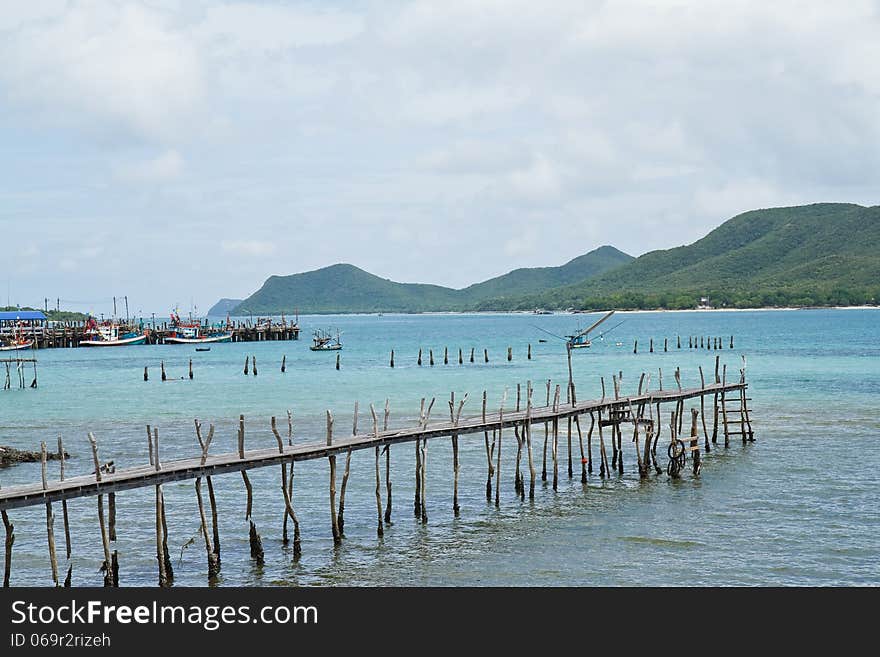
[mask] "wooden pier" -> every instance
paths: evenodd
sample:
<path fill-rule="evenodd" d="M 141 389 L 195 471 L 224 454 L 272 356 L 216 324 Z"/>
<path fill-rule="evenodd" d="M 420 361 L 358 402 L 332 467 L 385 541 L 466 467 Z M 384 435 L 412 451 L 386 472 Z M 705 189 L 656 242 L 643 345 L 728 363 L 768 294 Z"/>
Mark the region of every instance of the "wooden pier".
<path fill-rule="evenodd" d="M 551 396 L 551 381 L 542 382 L 541 393 L 546 389 L 546 405 L 534 406 L 532 382 L 516 386 L 516 399 L 495 410 L 488 409 L 484 392 L 479 415 L 461 416 L 469 398 L 449 396 L 449 420 L 430 421 L 434 400 L 422 401 L 416 426 L 389 430 L 389 403 L 379 414 L 370 404 L 371 426 L 369 431 L 358 431 L 358 405 L 350 435 L 334 434 L 334 417 L 326 411 L 326 436 L 293 444 L 292 415 L 288 412 L 286 445 L 273 416 L 270 426 L 277 448 L 245 450 L 245 417 L 240 415 L 237 452 L 209 455 L 215 427 L 204 431 L 198 420 L 194 423 L 201 454 L 193 458 L 161 462 L 158 430 L 147 427 L 149 463 L 119 470 L 99 459 L 97 440 L 89 433 L 94 465 L 93 473 L 65 478 L 63 457 L 60 480 L 49 481 L 46 475 L 46 448 L 43 444 L 42 482 L 0 489 L 0 507 L 6 532 L 5 584 L 9 584 L 14 530 L 8 511 L 42 504 L 46 507 L 48 542 L 54 583 L 60 585 L 55 551 L 53 502 L 64 505 L 65 536 L 70 557 L 70 544 L 66 510 L 68 499 L 97 496 L 106 586 L 118 584 L 118 556 L 109 549 L 115 533 L 115 494 L 134 489 L 154 486 L 156 493 L 156 537 L 159 585 L 166 586 L 173 580 L 167 548 L 167 529 L 161 485 L 172 481 L 194 480 L 207 556 L 209 580 L 220 571 L 219 540 L 212 476 L 240 472 L 247 490 L 252 558 L 263 560 L 262 541 L 251 516 L 252 488 L 247 472 L 252 469 L 280 465 L 284 505 L 284 539 L 286 543 L 288 518 L 294 525 L 294 558 L 300 555 L 300 527 L 294 508 L 292 485 L 294 463 L 327 458 L 330 471 L 329 493 L 331 529 L 337 545 L 344 537 L 344 505 L 352 451 L 374 449 L 378 535 L 392 516 L 391 447 L 403 443 L 416 443 L 414 512 L 420 522 L 427 522 L 425 480 L 428 442 L 449 437 L 453 450 L 453 512 L 458 515 L 459 439 L 481 433 L 484 437 L 487 473 L 486 496 L 491 502 L 493 485 L 497 507 L 502 479 L 502 437 L 514 438 L 509 449 L 515 452 L 514 477 L 517 495 L 525 499 L 527 478 L 529 498 L 534 498 L 540 448 L 532 441 L 533 426 L 544 426 L 542 481 L 548 478 L 548 442 L 551 449 L 553 490 L 557 488 L 560 464 L 564 462 L 561 425 L 567 424 L 567 475 L 573 478 L 575 461 L 581 464 L 581 481 L 586 483 L 597 462 L 601 479 L 624 473 L 624 454 L 643 479 L 664 472 L 676 479 L 690 460 L 693 476 L 699 476 L 702 461 L 721 435 L 726 448 L 732 435 L 740 436 L 743 443 L 754 441 L 744 367 L 737 381 L 728 383 L 726 366 L 720 370 L 716 355 L 714 381 L 706 384 L 700 368 L 701 387 L 682 389 L 680 371 L 674 370 L 674 388 L 663 390 L 661 370 L 658 389 L 649 391 L 650 377 L 642 373 L 636 394 L 620 395 L 620 376 L 612 376 L 612 393 L 607 396 L 603 377 L 601 398 L 577 402 L 575 384 L 568 378 L 564 401 L 559 384 Z M 657 447 L 666 432 L 667 467 L 658 465 Z M 346 458 L 337 506 L 336 478 L 338 457 Z M 386 501 L 383 513 L 380 458 L 384 450 Z M 201 486 L 203 478 L 208 484 L 210 516 L 206 515 Z M 691 409 L 684 423 L 686 401 L 699 399 L 699 409 Z M 671 409 L 665 431 L 662 409 Z M 583 431 L 580 419 L 589 417 L 589 430 Z M 105 495 L 109 501 L 107 524 L 103 502 Z M 606 439 L 610 440 L 612 459 L 609 464 Z M 573 457 L 575 443 L 581 457 Z M 624 426 L 631 432 L 624 441 Z M 57 452 L 64 453 L 60 438 Z"/>
<path fill-rule="evenodd" d="M 21 330 L 21 335 L 34 341 L 33 349 L 62 348 L 76 348 L 85 338 L 85 322 L 54 322 L 38 326 L 29 326 Z M 246 321 L 233 322 L 230 330 L 232 334 L 232 342 L 285 341 L 298 340 L 301 329 L 296 322 L 278 322 L 268 325 Z M 167 322 L 144 322 L 144 329 L 147 336 L 146 344 L 165 344 L 165 338 L 171 330 Z M 0 338 L 12 335 L 12 330 L 0 331 Z"/>

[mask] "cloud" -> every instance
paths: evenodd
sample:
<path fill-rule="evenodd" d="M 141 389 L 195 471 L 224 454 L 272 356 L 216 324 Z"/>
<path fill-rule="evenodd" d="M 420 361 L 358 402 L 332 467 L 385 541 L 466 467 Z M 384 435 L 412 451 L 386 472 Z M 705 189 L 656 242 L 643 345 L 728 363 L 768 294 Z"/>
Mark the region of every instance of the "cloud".
<path fill-rule="evenodd" d="M 220 245 L 222 250 L 227 253 L 251 257 L 272 255 L 276 249 L 275 244 L 267 241 L 251 240 L 223 240 Z"/>
<path fill-rule="evenodd" d="M 169 149 L 155 157 L 117 165 L 114 172 L 117 179 L 125 182 L 148 183 L 157 183 L 170 181 L 180 176 L 184 167 L 184 161 L 178 152 L 173 149 Z"/>

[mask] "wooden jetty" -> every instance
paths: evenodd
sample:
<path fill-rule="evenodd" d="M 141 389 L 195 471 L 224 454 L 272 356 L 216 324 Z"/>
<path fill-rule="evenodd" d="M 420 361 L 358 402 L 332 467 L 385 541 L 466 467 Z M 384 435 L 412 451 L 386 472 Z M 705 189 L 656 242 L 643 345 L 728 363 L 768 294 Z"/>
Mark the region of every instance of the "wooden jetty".
<path fill-rule="evenodd" d="M 22 330 L 22 335 L 34 341 L 33 349 L 59 348 L 72 348 L 79 347 L 81 342 L 85 340 L 85 321 L 69 321 L 67 322 L 49 322 L 42 325 L 29 326 Z M 246 321 L 232 322 L 231 330 L 233 342 L 286 341 L 298 340 L 301 329 L 296 322 L 274 322 L 271 326 L 265 323 Z M 144 328 L 147 335 L 146 344 L 165 344 L 165 338 L 171 331 L 167 322 L 146 322 Z M 5 334 L 0 330 L 0 338 Z"/>
<path fill-rule="evenodd" d="M 671 409 L 665 442 L 669 461 L 664 471 L 671 477 L 680 477 L 689 459 L 695 476 L 699 475 L 703 457 L 717 441 L 720 428 L 726 448 L 732 435 L 739 435 L 744 443 L 754 441 L 744 365 L 736 382 L 728 382 L 726 365 L 721 369 L 716 355 L 714 381 L 707 384 L 700 368 L 700 387 L 682 388 L 680 370 L 674 372 L 675 387 L 663 390 L 661 370 L 657 390 L 649 390 L 651 376 L 642 373 L 636 394 L 621 395 L 621 376 L 614 374 L 612 393 L 607 395 L 603 377 L 601 398 L 578 401 L 575 386 L 570 374 L 564 397 L 558 384 L 551 398 L 551 381 L 546 381 L 546 405 L 534 406 L 532 382 L 516 386 L 516 401 L 506 408 L 506 396 L 499 410 L 488 410 L 484 392 L 480 415 L 461 417 L 468 398 L 449 397 L 449 420 L 430 421 L 434 400 L 422 401 L 416 426 L 389 430 L 389 404 L 386 399 L 382 420 L 371 403 L 371 425 L 368 431 L 357 431 L 358 405 L 351 434 L 334 433 L 334 417 L 326 411 L 326 436 L 294 445 L 292 417 L 288 411 L 286 445 L 273 417 L 270 426 L 277 448 L 245 450 L 245 415 L 239 416 L 238 447 L 236 452 L 209 455 L 214 425 L 205 432 L 197 419 L 195 429 L 201 452 L 198 457 L 161 462 L 158 429 L 147 427 L 149 463 L 120 469 L 99 459 L 97 441 L 89 434 L 94 466 L 93 473 L 65 478 L 63 457 L 60 480 L 47 480 L 44 444 L 42 482 L 0 488 L 0 507 L 6 532 L 5 584 L 9 585 L 14 528 L 8 513 L 18 508 L 45 505 L 48 541 L 53 580 L 57 586 L 59 581 L 55 550 L 53 502 L 63 504 L 66 541 L 70 555 L 66 505 L 69 499 L 96 496 L 103 549 L 104 584 L 110 586 L 118 584 L 118 556 L 109 549 L 115 533 L 115 494 L 150 486 L 156 490 L 156 537 L 159 584 L 166 587 L 173 579 L 167 547 L 167 532 L 162 485 L 173 481 L 194 480 L 208 562 L 209 579 L 220 571 L 217 508 L 211 478 L 225 474 L 240 472 L 247 490 L 252 558 L 263 560 L 262 542 L 251 515 L 253 489 L 247 474 L 252 469 L 280 465 L 284 506 L 284 535 L 286 543 L 288 517 L 294 525 L 294 556 L 300 555 L 300 530 L 292 495 L 293 468 L 296 462 L 327 459 L 330 468 L 329 485 L 330 521 L 335 544 L 344 538 L 343 519 L 345 490 L 353 451 L 374 449 L 378 535 L 391 519 L 391 446 L 404 443 L 416 443 L 414 514 L 427 523 L 425 477 L 429 441 L 451 438 L 453 453 L 453 512 L 458 516 L 459 442 L 462 437 L 483 434 L 487 459 L 487 500 L 491 500 L 493 483 L 498 506 L 502 464 L 502 435 L 513 433 L 516 448 L 515 481 L 517 495 L 525 499 L 526 475 L 529 480 L 529 498 L 535 497 L 536 459 L 531 429 L 544 426 L 544 471 L 541 479 L 546 479 L 548 441 L 551 447 L 553 488 L 557 488 L 562 423 L 567 424 L 568 477 L 573 477 L 573 428 L 579 449 L 583 483 L 597 460 L 601 479 L 624 472 L 625 445 L 632 444 L 640 478 L 662 473 L 656 451 L 664 435 L 661 409 Z M 381 494 L 380 452 L 386 453 L 385 473 L 387 497 L 384 515 Z M 345 466 L 337 509 L 337 458 L 344 456 Z M 207 481 L 212 522 L 209 526 L 200 484 Z M 690 410 L 690 423 L 684 423 L 686 401 L 699 399 L 699 407 Z M 609 464 L 606 438 L 610 439 L 613 458 Z M 589 429 L 583 432 L 580 421 L 589 416 Z M 103 501 L 106 495 L 109 501 L 107 524 Z M 624 426 L 633 436 L 624 440 Z M 529 464 L 525 474 L 520 471 L 523 463 Z M 706 400 L 711 399 L 711 410 L 706 410 Z M 64 453 L 60 438 L 57 451 Z"/>

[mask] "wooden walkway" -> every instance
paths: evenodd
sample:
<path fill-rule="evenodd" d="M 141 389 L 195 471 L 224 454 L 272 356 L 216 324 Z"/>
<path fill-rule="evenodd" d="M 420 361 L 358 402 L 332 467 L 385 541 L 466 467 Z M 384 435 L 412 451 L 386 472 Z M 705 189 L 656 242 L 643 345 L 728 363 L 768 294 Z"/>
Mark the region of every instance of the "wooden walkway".
<path fill-rule="evenodd" d="M 717 383 L 698 388 L 647 392 L 643 394 L 568 403 L 500 413 L 496 411 L 475 417 L 462 418 L 457 424 L 449 421 L 402 429 L 335 437 L 329 445 L 325 442 L 313 442 L 275 448 L 244 451 L 243 456 L 238 452 L 164 462 L 160 467 L 149 465 L 120 469 L 110 473 L 102 473 L 98 482 L 94 473 L 46 482 L 45 489 L 41 483 L 0 488 L 0 509 L 6 510 L 157 485 L 173 481 L 185 480 L 293 462 L 325 458 L 352 451 L 440 437 L 489 432 L 521 426 L 526 422 L 531 425 L 566 419 L 594 412 L 619 413 L 641 406 L 679 402 L 694 398 L 719 395 L 723 399 L 727 394 L 736 393 L 736 400 L 744 397 L 748 383 L 742 381 L 735 383 Z M 621 421 L 631 424 L 632 418 Z"/>

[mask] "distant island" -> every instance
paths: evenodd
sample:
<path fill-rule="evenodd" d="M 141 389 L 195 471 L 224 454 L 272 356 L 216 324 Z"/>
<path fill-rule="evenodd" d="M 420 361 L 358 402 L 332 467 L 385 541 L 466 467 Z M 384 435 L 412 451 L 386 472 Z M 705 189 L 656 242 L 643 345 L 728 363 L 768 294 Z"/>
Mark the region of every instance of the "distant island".
<path fill-rule="evenodd" d="M 244 301 L 240 299 L 236 299 L 222 298 L 208 310 L 207 316 L 212 317 L 224 317 L 228 314 L 232 314 L 231 312 Z"/>
<path fill-rule="evenodd" d="M 715 307 L 841 306 L 875 304 L 880 296 L 880 206 L 866 207 L 854 204 L 824 203 L 803 206 L 763 209 L 736 215 L 693 244 L 650 252 L 635 258 L 611 246 L 602 246 L 558 267 L 516 269 L 506 274 L 459 290 L 435 285 L 399 283 L 376 276 L 349 264 L 338 264 L 313 271 L 285 276 L 271 276 L 256 293 L 241 301 L 222 299 L 208 314 L 338 313 L 389 312 L 495 311 L 546 309 L 694 309 L 704 297 Z"/>

